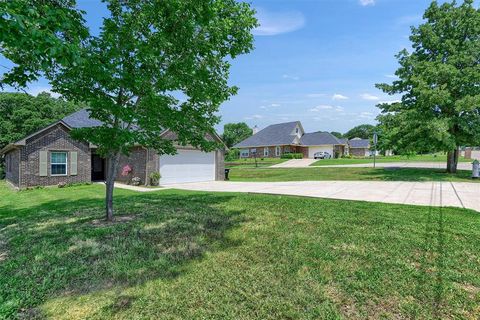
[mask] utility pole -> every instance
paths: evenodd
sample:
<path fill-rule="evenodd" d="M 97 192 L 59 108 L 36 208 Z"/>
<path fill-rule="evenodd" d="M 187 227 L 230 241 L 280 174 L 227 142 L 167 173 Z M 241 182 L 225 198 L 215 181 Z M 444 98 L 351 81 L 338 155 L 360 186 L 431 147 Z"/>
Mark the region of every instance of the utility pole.
<path fill-rule="evenodd" d="M 376 155 L 378 139 L 378 135 L 375 131 L 373 136 L 374 150 L 374 168 L 376 168 Z"/>

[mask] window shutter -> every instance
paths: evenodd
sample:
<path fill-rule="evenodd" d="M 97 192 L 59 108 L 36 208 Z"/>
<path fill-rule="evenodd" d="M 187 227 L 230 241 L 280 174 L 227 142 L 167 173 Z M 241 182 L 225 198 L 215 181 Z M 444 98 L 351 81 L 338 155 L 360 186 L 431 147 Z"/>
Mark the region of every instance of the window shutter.
<path fill-rule="evenodd" d="M 77 152 L 70 152 L 70 175 L 77 175 Z"/>
<path fill-rule="evenodd" d="M 46 176 L 48 175 L 47 172 L 48 163 L 47 158 L 48 154 L 47 151 L 40 151 L 39 154 L 39 175 L 42 176 Z"/>

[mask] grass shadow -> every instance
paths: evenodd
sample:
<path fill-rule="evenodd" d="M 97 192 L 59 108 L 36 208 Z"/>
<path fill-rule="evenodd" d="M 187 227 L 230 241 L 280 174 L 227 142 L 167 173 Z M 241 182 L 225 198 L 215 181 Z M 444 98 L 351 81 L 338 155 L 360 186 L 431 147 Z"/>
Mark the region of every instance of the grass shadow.
<path fill-rule="evenodd" d="M 123 288 L 140 284 L 153 279 L 173 279 L 188 271 L 191 262 L 202 258 L 206 252 L 222 250 L 239 244 L 226 236 L 227 232 L 245 221 L 244 211 L 228 209 L 221 205 L 232 197 L 196 193 L 188 194 L 171 191 L 169 193 L 125 194 L 114 197 L 117 216 L 133 218 L 121 223 L 95 225 L 91 222 L 103 217 L 103 203 L 102 199 L 57 200 L 45 202 L 39 205 L 5 211 L 0 216 L 0 234 L 5 243 L 6 256 L 0 263 L 0 316 L 13 317 L 35 313 L 34 308 L 48 298 L 66 295 L 78 295 L 113 288 Z M 120 298 L 112 308 L 128 308 L 134 297 Z"/>

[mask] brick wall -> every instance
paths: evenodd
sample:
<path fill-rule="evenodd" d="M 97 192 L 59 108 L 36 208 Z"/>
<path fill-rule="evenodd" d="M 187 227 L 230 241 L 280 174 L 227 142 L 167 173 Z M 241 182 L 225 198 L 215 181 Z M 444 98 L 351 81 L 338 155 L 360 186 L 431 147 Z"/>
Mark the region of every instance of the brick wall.
<path fill-rule="evenodd" d="M 90 149 L 88 143 L 78 141 L 71 138 L 68 130 L 63 125 L 59 124 L 28 139 L 25 146 L 21 148 L 20 159 L 20 177 L 19 188 L 42 185 L 41 186 L 55 185 L 59 183 L 78 183 L 91 181 L 91 158 Z M 67 166 L 67 176 L 51 176 L 50 155 L 50 151 L 64 151 L 66 152 L 77 151 L 77 175 L 70 175 L 70 157 L 68 157 Z M 39 157 L 40 151 L 48 151 L 47 176 L 39 176 Z"/>
<path fill-rule="evenodd" d="M 349 152 L 351 156 L 358 157 L 365 157 L 367 149 L 363 148 L 350 148 Z"/>
<path fill-rule="evenodd" d="M 276 156 L 276 146 L 268 146 L 264 147 L 248 148 L 239 149 L 240 151 L 245 150 L 249 150 L 256 149 L 256 157 L 259 158 L 280 158 L 282 154 L 287 153 L 303 153 L 304 157 L 308 157 L 308 148 L 301 147 L 297 146 L 280 146 L 280 155 Z M 268 156 L 264 156 L 264 150 L 268 148 Z M 254 156 L 252 152 L 250 152 L 248 158 L 254 158 Z M 307 150 L 305 155 L 303 148 Z"/>
<path fill-rule="evenodd" d="M 136 147 L 131 150 L 130 156 L 121 155 L 119 162 L 118 174 L 117 175 L 116 180 L 125 183 L 129 183 L 133 177 L 137 177 L 141 178 L 141 184 L 148 184 L 147 173 L 147 149 L 140 147 Z M 122 176 L 122 170 L 125 165 L 129 165 L 132 169 L 132 173 L 127 176 Z"/>
<path fill-rule="evenodd" d="M 19 176 L 20 154 L 20 150 L 18 149 L 14 149 L 5 155 L 5 167 L 6 171 L 5 174 L 5 179 L 17 187 L 19 186 Z"/>

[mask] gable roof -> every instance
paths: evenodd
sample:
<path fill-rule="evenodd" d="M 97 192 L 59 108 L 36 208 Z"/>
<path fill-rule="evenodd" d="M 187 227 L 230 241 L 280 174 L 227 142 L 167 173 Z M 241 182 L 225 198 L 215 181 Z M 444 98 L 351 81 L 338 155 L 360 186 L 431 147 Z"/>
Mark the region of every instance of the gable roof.
<path fill-rule="evenodd" d="M 297 136 L 295 135 L 294 131 L 297 126 L 302 127 L 300 121 L 295 121 L 293 122 L 283 123 L 271 125 L 262 130 L 239 143 L 234 146 L 234 148 L 257 147 L 265 146 L 282 145 L 289 145 L 293 144 Z"/>
<path fill-rule="evenodd" d="M 301 139 L 300 144 L 306 146 L 327 145 L 338 145 L 343 143 L 337 138 L 335 136 L 328 132 L 316 132 L 314 133 L 308 133 L 302 136 Z"/>
<path fill-rule="evenodd" d="M 94 127 L 101 126 L 102 122 L 99 120 L 90 118 L 90 115 L 87 109 L 82 109 L 65 117 L 61 120 L 65 123 L 70 127 L 75 129 L 89 127 Z"/>
<path fill-rule="evenodd" d="M 349 140 L 349 144 L 350 148 L 370 148 L 370 140 L 368 139 L 363 139 L 356 138 Z"/>

